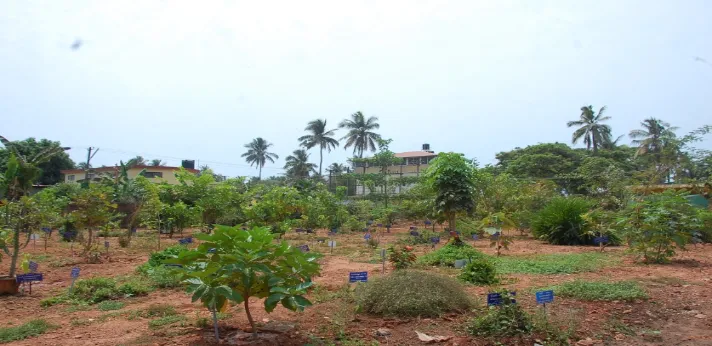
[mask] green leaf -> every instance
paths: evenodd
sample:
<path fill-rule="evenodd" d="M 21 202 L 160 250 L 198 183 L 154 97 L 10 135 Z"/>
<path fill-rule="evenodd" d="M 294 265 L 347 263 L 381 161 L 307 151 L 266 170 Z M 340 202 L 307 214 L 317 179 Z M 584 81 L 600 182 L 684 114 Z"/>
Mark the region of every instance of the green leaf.
<path fill-rule="evenodd" d="M 264 303 L 265 309 L 268 313 L 273 311 L 274 309 L 277 305 L 285 296 L 286 295 L 279 293 L 278 293 L 270 295 L 267 299 L 266 298 Z"/>

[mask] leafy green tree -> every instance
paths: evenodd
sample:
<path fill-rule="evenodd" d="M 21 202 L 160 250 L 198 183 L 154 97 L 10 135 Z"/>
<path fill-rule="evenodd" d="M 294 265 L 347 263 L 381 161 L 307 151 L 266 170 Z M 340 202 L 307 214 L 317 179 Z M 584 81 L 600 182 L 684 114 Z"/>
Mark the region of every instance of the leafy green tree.
<path fill-rule="evenodd" d="M 545 179 L 554 181 L 562 189 L 569 193 L 580 193 L 580 179 L 571 179 L 572 175 L 583 159 L 587 154 L 585 150 L 574 150 L 567 145 L 562 143 L 544 143 L 521 148 L 517 148 L 508 152 L 501 152 L 496 155 L 498 162 L 496 166 L 497 171 L 508 173 L 517 178 Z"/>
<path fill-rule="evenodd" d="M 702 222 L 699 217 L 698 210 L 684 198 L 684 193 L 668 191 L 663 193 L 646 196 L 621 211 L 618 218 L 618 226 L 622 228 L 623 236 L 628 243 L 631 251 L 642 257 L 645 262 L 666 263 L 676 252 L 676 248 L 684 250 L 695 232 L 702 227 Z"/>
<path fill-rule="evenodd" d="M 52 185 L 62 181 L 61 170 L 71 169 L 75 168 L 75 164 L 70 158 L 68 154 L 64 151 L 69 148 L 63 148 L 59 142 L 42 139 L 38 141 L 34 138 L 29 138 L 25 140 L 10 142 L 4 139 L 3 143 L 6 148 L 0 148 L 0 172 L 7 170 L 8 161 L 11 154 L 14 152 L 15 156 L 27 159 L 27 163 L 35 165 L 39 171 L 39 175 L 33 178 L 32 184 Z M 49 154 L 45 159 L 40 156 L 41 153 Z M 11 149 L 8 145 L 12 146 Z"/>
<path fill-rule="evenodd" d="M 340 140 L 347 140 L 343 148 L 346 149 L 353 146 L 354 148 L 353 153 L 362 159 L 364 151 L 369 151 L 376 152 L 376 142 L 381 139 L 381 136 L 373 131 L 374 130 L 379 129 L 380 125 L 377 122 L 379 118 L 372 116 L 366 119 L 365 116 L 359 111 L 351 115 L 351 119 L 344 119 L 339 125 L 340 128 L 348 129 L 348 133 Z"/>
<path fill-rule="evenodd" d="M 471 163 L 460 154 L 454 153 L 440 153 L 430 164 L 424 175 L 427 182 L 436 193 L 435 204 L 435 209 L 440 213 L 446 216 L 451 233 L 455 231 L 456 221 L 456 214 L 464 212 L 470 212 L 475 208 L 473 191 L 475 186 L 474 168 Z"/>
<path fill-rule="evenodd" d="M 264 298 L 264 309 L 270 313 L 279 304 L 290 310 L 300 311 L 313 304 L 303 296 L 312 284 L 311 278 L 319 274 L 318 255 L 311 253 L 302 253 L 299 249 L 292 247 L 284 241 L 275 244 L 274 237 L 267 228 L 258 227 L 242 231 L 239 227 L 217 226 L 212 235 L 200 234 L 195 236 L 202 242 L 196 249 L 182 252 L 176 258 L 165 262 L 183 265 L 180 271 L 194 302 L 198 300 L 215 314 L 226 307 L 229 300 L 238 304 L 242 303 L 253 333 L 257 334 L 257 327 L 252 317 L 249 298 Z"/>
<path fill-rule="evenodd" d="M 333 138 L 336 129 L 327 130 L 327 120 L 318 119 L 308 123 L 308 124 L 305 130 L 311 134 L 300 137 L 299 140 L 306 149 L 310 149 L 319 146 L 320 152 L 319 175 L 322 175 L 323 151 L 325 149 L 329 152 L 333 149 L 339 146 L 339 141 Z"/>
<path fill-rule="evenodd" d="M 286 169 L 286 174 L 289 178 L 297 180 L 309 178 L 310 174 L 316 173 L 316 165 L 312 163 L 308 162 L 309 155 L 306 151 L 302 149 L 297 150 L 293 151 L 292 155 L 287 156 L 286 161 L 284 168 Z"/>
<path fill-rule="evenodd" d="M 160 159 L 154 159 L 150 161 L 150 166 L 158 167 L 159 166 L 165 166 L 165 163 Z"/>
<path fill-rule="evenodd" d="M 291 226 L 291 217 L 303 210 L 302 198 L 298 190 L 293 187 L 285 187 L 281 186 L 269 187 L 261 185 L 250 191 L 251 197 L 250 205 L 245 208 L 246 219 L 251 226 L 270 227 L 273 232 L 278 233 L 285 233 L 287 229 Z"/>
<path fill-rule="evenodd" d="M 258 176 L 261 180 L 261 172 L 267 161 L 274 163 L 275 159 L 279 159 L 278 155 L 268 151 L 273 144 L 267 141 L 260 137 L 257 137 L 244 146 L 249 150 L 242 155 L 245 159 L 251 166 L 254 165 L 259 169 L 259 174 Z"/>
<path fill-rule="evenodd" d="M 326 170 L 329 174 L 334 176 L 338 176 L 345 172 L 347 172 L 348 168 L 345 165 L 337 163 L 332 163 Z"/>
<path fill-rule="evenodd" d="M 11 261 L 9 271 L 9 276 L 13 277 L 16 273 L 18 257 L 21 249 L 26 247 L 30 240 L 30 235 L 40 227 L 43 216 L 42 211 L 34 197 L 23 196 L 18 199 L 6 201 L 3 207 L 3 215 L 0 221 L 0 232 L 2 232 L 2 249 L 4 253 L 11 257 Z M 28 231 L 24 240 L 21 240 L 21 234 L 24 230 Z"/>
<path fill-rule="evenodd" d="M 572 144 L 576 144 L 581 138 L 589 151 L 592 149 L 594 153 L 607 142 L 611 142 L 611 126 L 602 123 L 612 118 L 609 116 L 602 116 L 606 109 L 604 105 L 596 114 L 591 105 L 587 106 L 581 107 L 581 112 L 580 119 L 575 121 L 569 121 L 567 124 L 568 127 L 578 127 L 572 136 Z"/>
<path fill-rule="evenodd" d="M 112 188 L 96 184 L 90 184 L 88 188 L 81 189 L 77 195 L 72 200 L 71 204 L 74 209 L 71 214 L 71 219 L 73 223 L 78 228 L 84 228 L 87 232 L 84 246 L 83 255 L 87 254 L 91 251 L 94 240 L 94 231 L 98 229 L 111 221 L 115 216 L 114 212 L 116 205 L 112 203 Z"/>

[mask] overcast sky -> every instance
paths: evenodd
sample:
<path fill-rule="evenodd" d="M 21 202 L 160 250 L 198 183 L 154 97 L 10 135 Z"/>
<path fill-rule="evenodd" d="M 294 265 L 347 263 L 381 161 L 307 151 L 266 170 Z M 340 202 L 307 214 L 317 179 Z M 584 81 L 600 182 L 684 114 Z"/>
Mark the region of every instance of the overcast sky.
<path fill-rule="evenodd" d="M 177 166 L 180 158 L 194 159 L 225 175 L 257 175 L 242 159 L 243 145 L 259 135 L 272 142 L 280 160 L 265 167 L 264 176 L 282 174 L 283 159 L 297 147 L 307 121 L 324 117 L 332 128 L 356 110 L 380 118 L 382 136 L 393 139 L 393 151 L 418 150 L 423 142 L 436 151 L 457 151 L 491 164 L 497 152 L 540 142 L 569 142 L 572 131 L 565 122 L 577 119 L 582 105 L 607 106 L 615 135 L 626 134 L 645 117 L 660 117 L 687 132 L 712 121 L 708 104 L 712 97 L 712 65 L 694 57 L 712 60 L 712 2 L 703 0 L 655 1 L 545 1 L 541 0 L 503 1 L 393 1 L 63 1 L 4 1 L 0 7 L 0 133 L 13 141 L 33 137 L 57 140 L 71 147 L 71 158 L 84 162 L 88 145 L 101 148 L 92 163 L 111 165 L 139 154 L 148 159 L 158 158 Z M 325 156 L 324 165 L 345 161 L 352 151 L 341 148 Z M 79 49 L 70 49 L 77 38 L 83 42 Z M 313 149 L 310 160 L 318 163 L 318 151 Z"/>

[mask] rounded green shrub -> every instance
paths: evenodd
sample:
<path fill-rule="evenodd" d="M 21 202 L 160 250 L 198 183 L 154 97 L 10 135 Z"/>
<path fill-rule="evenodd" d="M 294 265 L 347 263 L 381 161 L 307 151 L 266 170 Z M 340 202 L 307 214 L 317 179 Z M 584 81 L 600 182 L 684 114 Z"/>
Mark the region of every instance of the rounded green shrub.
<path fill-rule="evenodd" d="M 583 216 L 591 208 L 591 204 L 587 201 L 581 198 L 575 197 L 558 197 L 551 200 L 535 217 L 532 223 L 532 232 L 534 236 L 555 245 L 588 245 L 593 243 L 593 236 L 587 232 L 586 226 L 586 222 Z"/>
<path fill-rule="evenodd" d="M 459 282 L 451 278 L 426 272 L 406 270 L 402 270 L 385 277 L 377 278 L 370 282 L 359 285 L 356 291 L 356 299 L 361 311 L 367 313 L 386 316 L 411 317 L 419 316 L 428 317 L 435 317 L 448 312 L 460 312 L 469 309 L 473 304 Z"/>
<path fill-rule="evenodd" d="M 478 285 L 492 285 L 498 283 L 495 266 L 489 261 L 483 258 L 474 260 L 464 266 L 458 278 L 462 281 Z"/>
<path fill-rule="evenodd" d="M 435 251 L 426 254 L 418 258 L 418 263 L 426 265 L 437 266 L 450 266 L 453 268 L 456 260 L 467 259 L 473 260 L 484 258 L 484 255 L 473 247 L 464 243 L 459 245 L 452 243 L 448 243 L 448 244 Z"/>

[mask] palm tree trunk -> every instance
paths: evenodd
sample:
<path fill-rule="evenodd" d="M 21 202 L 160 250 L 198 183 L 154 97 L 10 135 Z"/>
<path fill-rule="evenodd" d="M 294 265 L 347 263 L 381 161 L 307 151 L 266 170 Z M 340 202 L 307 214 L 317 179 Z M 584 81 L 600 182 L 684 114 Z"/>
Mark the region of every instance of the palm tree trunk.
<path fill-rule="evenodd" d="M 320 155 L 319 172 L 320 177 L 322 174 L 322 170 L 323 154 L 323 147 L 320 147 Z"/>
<path fill-rule="evenodd" d="M 261 175 L 262 165 L 260 165 L 259 168 L 258 180 L 261 180 Z"/>

